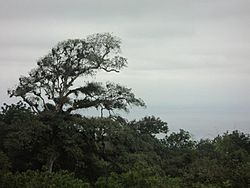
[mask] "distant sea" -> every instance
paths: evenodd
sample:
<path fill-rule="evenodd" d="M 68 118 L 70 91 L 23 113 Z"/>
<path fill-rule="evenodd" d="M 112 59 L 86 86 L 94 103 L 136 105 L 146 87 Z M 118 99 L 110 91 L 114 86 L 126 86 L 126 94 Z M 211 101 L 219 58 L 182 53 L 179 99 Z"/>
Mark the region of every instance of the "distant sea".
<path fill-rule="evenodd" d="M 168 125 L 170 132 L 174 131 L 175 132 L 179 130 L 179 129 L 183 129 L 190 132 L 193 138 L 197 140 L 202 139 L 209 138 L 213 138 L 228 131 L 238 130 L 248 134 L 250 134 L 250 108 L 244 107 L 198 107 L 176 106 L 166 106 L 168 107 L 160 106 L 152 106 L 148 105 L 146 109 L 139 108 L 135 108 L 130 111 L 130 113 L 118 113 L 122 116 L 130 120 L 136 119 L 139 120 L 145 116 L 149 116 L 153 115 L 160 118 L 168 123 Z M 82 113 L 88 116 L 98 116 L 100 113 L 93 110 L 86 110 Z"/>

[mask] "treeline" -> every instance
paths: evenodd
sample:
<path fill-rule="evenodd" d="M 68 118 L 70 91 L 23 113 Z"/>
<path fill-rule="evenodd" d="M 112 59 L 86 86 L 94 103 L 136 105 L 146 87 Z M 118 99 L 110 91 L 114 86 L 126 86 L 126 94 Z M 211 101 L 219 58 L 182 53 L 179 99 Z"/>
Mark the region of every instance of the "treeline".
<path fill-rule="evenodd" d="M 250 187 L 250 135 L 236 131 L 219 136 L 211 140 L 194 141 L 191 137 L 189 132 L 182 130 L 175 133 L 169 133 L 167 123 L 158 118 L 152 117 L 146 117 L 138 121 L 129 121 L 121 117 L 114 116 L 116 111 L 123 111 L 128 112 L 132 106 L 145 107 L 145 102 L 134 94 L 131 89 L 116 83 L 108 82 L 104 83 L 91 81 L 99 72 L 110 73 L 117 73 L 127 66 L 127 59 L 121 55 L 121 40 L 109 33 L 99 33 L 88 36 L 84 39 L 70 39 L 59 43 L 50 50 L 48 54 L 38 60 L 36 68 L 32 69 L 27 76 L 21 76 L 15 88 L 8 90 L 9 97 L 20 97 L 22 101 L 15 105 L 4 105 L 0 114 L 0 188 L 76 188 L 85 187 L 108 188 L 165 188 L 192 187 L 197 188 L 226 187 L 245 188 Z M 98 110 L 102 118 L 87 118 L 76 113 L 90 108 Z M 158 134 L 167 136 L 160 140 Z M 109 114 L 109 118 L 103 118 L 104 114 Z"/>
<path fill-rule="evenodd" d="M 182 130 L 178 132 L 169 133 L 167 123 L 156 117 L 146 117 L 138 121 L 128 121 L 120 117 L 104 118 L 89 118 L 67 113 L 56 113 L 52 111 L 45 111 L 36 115 L 21 102 L 14 105 L 5 105 L 2 109 L 0 116 L 0 188 L 50 188 L 54 187 L 77 188 L 83 187 L 112 188 L 143 187 L 154 188 L 176 188 L 180 187 L 209 188 L 225 187 L 244 188 L 250 187 L 250 136 L 239 131 L 227 132 L 215 138 L 197 141 L 193 140 L 189 132 Z M 165 138 L 159 139 L 158 134 L 165 134 Z"/>

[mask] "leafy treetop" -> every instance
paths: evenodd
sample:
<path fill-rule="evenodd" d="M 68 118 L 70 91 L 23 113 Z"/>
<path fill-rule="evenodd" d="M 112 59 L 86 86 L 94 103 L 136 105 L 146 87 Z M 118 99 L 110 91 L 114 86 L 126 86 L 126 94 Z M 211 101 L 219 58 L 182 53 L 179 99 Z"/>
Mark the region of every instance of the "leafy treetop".
<path fill-rule="evenodd" d="M 110 112 L 116 109 L 128 111 L 131 105 L 140 106 L 145 106 L 144 102 L 139 98 L 136 98 L 129 88 L 113 83 L 108 83 L 104 84 L 97 82 L 91 82 L 83 81 L 82 86 L 78 87 L 74 86 L 75 81 L 81 77 L 93 76 L 97 74 L 97 72 L 102 70 L 106 72 L 118 72 L 127 65 L 127 59 L 120 55 L 120 46 L 121 42 L 120 39 L 108 33 L 101 34 L 94 34 L 89 36 L 85 39 L 81 39 L 67 40 L 59 43 L 45 56 L 37 62 L 37 68 L 33 69 L 29 74 L 29 76 L 23 76 L 19 78 L 19 85 L 14 89 L 8 91 L 10 97 L 14 96 L 21 97 L 37 114 L 45 110 L 51 110 L 57 112 L 67 112 L 69 113 L 78 109 L 94 107 L 102 111 L 107 110 Z"/>

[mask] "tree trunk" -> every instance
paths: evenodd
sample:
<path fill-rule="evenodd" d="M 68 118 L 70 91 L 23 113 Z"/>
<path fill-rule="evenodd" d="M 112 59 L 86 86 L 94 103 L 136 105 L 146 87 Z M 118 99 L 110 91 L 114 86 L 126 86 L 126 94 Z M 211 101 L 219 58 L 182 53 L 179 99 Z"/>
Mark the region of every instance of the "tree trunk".
<path fill-rule="evenodd" d="M 58 156 L 58 154 L 56 153 L 52 153 L 54 154 L 51 154 L 49 158 L 46 167 L 47 165 L 47 169 L 51 174 L 53 170 L 54 161 L 55 162 Z"/>

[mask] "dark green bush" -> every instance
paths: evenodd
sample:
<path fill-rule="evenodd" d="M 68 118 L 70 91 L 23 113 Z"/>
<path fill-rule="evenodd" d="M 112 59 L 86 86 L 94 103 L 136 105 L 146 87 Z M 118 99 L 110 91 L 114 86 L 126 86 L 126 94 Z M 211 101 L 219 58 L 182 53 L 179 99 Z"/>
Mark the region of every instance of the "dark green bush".
<path fill-rule="evenodd" d="M 74 178 L 73 174 L 69 173 L 65 171 L 61 171 L 56 173 L 43 172 L 33 171 L 28 170 L 28 171 L 22 173 L 18 173 L 14 174 L 9 172 L 2 175 L 0 181 L 0 187 L 3 188 L 88 188 L 90 187 L 88 183 L 82 181 L 82 180 Z"/>

